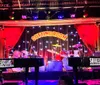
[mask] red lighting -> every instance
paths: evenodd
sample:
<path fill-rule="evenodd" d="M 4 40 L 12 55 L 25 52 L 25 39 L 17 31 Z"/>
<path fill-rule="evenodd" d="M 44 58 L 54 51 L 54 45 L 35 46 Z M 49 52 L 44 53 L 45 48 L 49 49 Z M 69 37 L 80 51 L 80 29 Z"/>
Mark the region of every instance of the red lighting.
<path fill-rule="evenodd" d="M 83 18 L 84 18 L 88 17 L 88 13 L 84 13 Z"/>

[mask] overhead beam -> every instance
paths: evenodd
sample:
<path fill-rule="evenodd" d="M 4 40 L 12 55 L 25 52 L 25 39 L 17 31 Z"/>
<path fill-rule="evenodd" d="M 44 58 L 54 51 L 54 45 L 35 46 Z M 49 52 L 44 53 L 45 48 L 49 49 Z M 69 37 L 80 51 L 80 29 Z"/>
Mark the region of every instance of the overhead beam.
<path fill-rule="evenodd" d="M 26 20 L 12 21 L 0 21 L 0 25 L 7 26 L 27 26 L 25 27 L 30 26 L 48 26 L 61 25 L 67 25 L 80 24 L 90 24 L 94 23 L 95 25 L 96 22 L 100 22 L 100 18 L 78 18 L 74 19 L 66 19 L 60 20 L 56 19 L 52 20 L 34 20 L 36 21 L 32 20 Z"/>

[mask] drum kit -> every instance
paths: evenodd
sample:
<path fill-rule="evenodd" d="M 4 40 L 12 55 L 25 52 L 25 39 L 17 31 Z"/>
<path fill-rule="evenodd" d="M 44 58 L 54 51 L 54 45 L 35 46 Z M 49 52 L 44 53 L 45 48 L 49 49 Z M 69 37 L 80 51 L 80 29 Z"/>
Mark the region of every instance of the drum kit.
<path fill-rule="evenodd" d="M 61 71 L 61 68 L 67 70 L 72 70 L 72 67 L 68 66 L 68 57 L 72 57 L 70 56 L 76 57 L 80 57 L 79 54 L 79 48 L 82 48 L 83 47 L 82 44 L 76 44 L 72 46 L 73 48 L 74 49 L 74 48 L 78 50 L 64 50 L 66 53 L 68 55 L 64 55 L 63 59 L 60 61 L 52 61 L 54 60 L 48 61 L 52 63 L 48 63 L 48 65 L 47 70 L 52 71 Z M 53 50 L 48 49 L 47 52 L 54 54 L 61 54 L 57 52 L 56 52 L 54 48 L 54 50 L 52 49 Z M 52 46 L 57 48 L 61 48 L 62 46 L 58 44 L 53 44 Z M 54 67 L 54 65 L 55 66 L 55 70 Z M 58 64 L 58 68 L 57 66 Z M 62 66 L 63 64 L 63 68 Z M 53 57 L 53 56 L 52 55 L 52 57 Z M 61 64 L 61 62 L 62 62 L 62 63 Z M 55 65 L 56 64 L 56 67 Z M 62 51 L 63 51 L 63 50 L 62 50 Z"/>
<path fill-rule="evenodd" d="M 69 51 L 66 50 L 66 52 L 68 56 L 72 56 L 73 53 L 73 55 L 74 57 L 74 54 L 78 56 L 75 57 L 79 57 L 79 48 L 82 48 L 83 47 L 82 44 L 75 44 L 72 46 L 73 48 L 74 49 L 74 48 L 78 50 L 67 50 Z M 54 50 L 48 49 L 47 52 L 54 54 L 61 54 L 59 53 Z M 60 47 L 61 49 L 62 46 L 58 44 L 53 44 L 52 46 L 57 48 Z M 74 52 L 72 52 L 72 51 L 73 51 Z"/>

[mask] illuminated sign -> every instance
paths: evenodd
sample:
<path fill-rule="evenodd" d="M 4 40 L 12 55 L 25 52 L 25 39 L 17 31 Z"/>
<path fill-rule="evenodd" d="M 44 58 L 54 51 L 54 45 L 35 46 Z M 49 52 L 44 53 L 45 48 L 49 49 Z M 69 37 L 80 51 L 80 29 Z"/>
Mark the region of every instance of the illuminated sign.
<path fill-rule="evenodd" d="M 91 58 L 89 59 L 90 61 L 90 66 L 100 66 L 100 58 Z"/>
<path fill-rule="evenodd" d="M 0 59 L 0 68 L 7 68 L 14 67 L 13 60 L 9 59 Z"/>
<path fill-rule="evenodd" d="M 44 32 L 40 32 L 36 34 L 31 37 L 32 40 L 35 41 L 40 38 L 45 37 L 55 37 L 61 39 L 65 41 L 68 37 L 67 35 L 54 31 L 42 31 Z"/>

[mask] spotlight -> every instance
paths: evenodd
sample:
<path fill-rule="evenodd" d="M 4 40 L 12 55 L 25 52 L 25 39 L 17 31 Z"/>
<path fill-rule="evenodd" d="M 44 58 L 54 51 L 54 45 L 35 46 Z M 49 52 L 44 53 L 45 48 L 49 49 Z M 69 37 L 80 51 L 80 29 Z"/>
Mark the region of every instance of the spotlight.
<path fill-rule="evenodd" d="M 14 12 L 11 8 L 10 10 L 9 17 L 10 19 L 14 20 Z"/>
<path fill-rule="evenodd" d="M 38 19 L 38 16 L 33 16 L 33 19 L 36 20 Z"/>
<path fill-rule="evenodd" d="M 85 8 L 83 11 L 83 18 L 89 17 L 88 16 L 88 12 Z"/>
<path fill-rule="evenodd" d="M 71 18 L 75 18 L 77 16 L 74 14 L 75 13 L 71 14 L 70 15 Z"/>
<path fill-rule="evenodd" d="M 50 18 L 49 14 L 48 16 L 47 14 L 46 19 L 49 20 Z"/>
<path fill-rule="evenodd" d="M 58 19 L 63 19 L 65 17 L 62 15 L 58 15 Z"/>
<path fill-rule="evenodd" d="M 38 12 L 36 12 L 32 14 L 32 16 L 33 20 L 37 20 L 38 18 Z"/>
<path fill-rule="evenodd" d="M 22 19 L 27 19 L 27 16 L 26 15 L 22 15 Z"/>
<path fill-rule="evenodd" d="M 33 18 L 33 20 L 37 20 L 38 19 L 38 15 L 34 15 Z"/>
<path fill-rule="evenodd" d="M 14 16 L 9 16 L 10 19 L 14 20 Z"/>
<path fill-rule="evenodd" d="M 48 14 L 52 13 L 50 12 L 52 11 L 48 11 Z"/>
<path fill-rule="evenodd" d="M 83 18 L 84 18 L 88 17 L 88 13 L 84 13 Z"/>
<path fill-rule="evenodd" d="M 63 19 L 64 17 L 63 13 L 61 12 L 59 12 L 58 15 L 58 19 Z"/>

